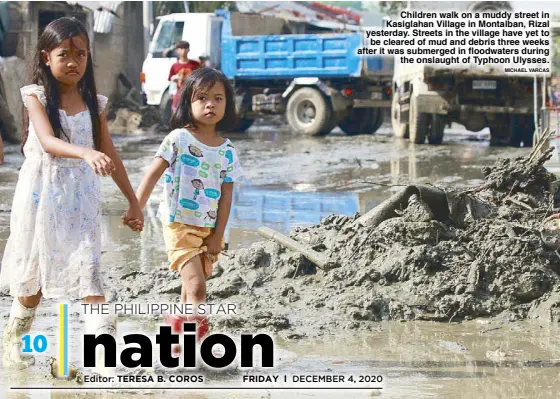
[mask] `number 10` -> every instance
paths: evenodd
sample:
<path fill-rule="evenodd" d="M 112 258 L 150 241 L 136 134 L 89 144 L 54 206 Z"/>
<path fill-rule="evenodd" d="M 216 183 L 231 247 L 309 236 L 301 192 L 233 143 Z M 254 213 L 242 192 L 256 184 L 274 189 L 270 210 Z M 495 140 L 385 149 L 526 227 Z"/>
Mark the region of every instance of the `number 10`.
<path fill-rule="evenodd" d="M 47 339 L 44 335 L 40 334 L 35 336 L 31 347 L 31 335 L 26 335 L 21 338 L 24 344 L 23 347 L 22 352 L 28 353 L 35 352 L 40 353 L 44 352 L 47 348 Z"/>

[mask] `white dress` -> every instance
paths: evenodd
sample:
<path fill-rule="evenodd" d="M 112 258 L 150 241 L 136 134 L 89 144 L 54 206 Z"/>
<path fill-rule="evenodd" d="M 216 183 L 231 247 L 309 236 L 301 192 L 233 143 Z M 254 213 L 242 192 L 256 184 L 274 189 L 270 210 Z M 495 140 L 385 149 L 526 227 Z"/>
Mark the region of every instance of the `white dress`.
<path fill-rule="evenodd" d="M 101 242 L 100 229 L 100 210 L 101 202 L 99 178 L 84 160 L 55 157 L 43 151 L 34 129 L 30 121 L 28 138 L 24 148 L 25 160 L 21 168 L 11 210 L 10 235 L 5 248 L 0 273 L 0 286 L 9 285 L 11 296 L 33 296 L 41 289 L 43 296 L 47 298 L 67 297 L 72 299 L 104 295 L 103 283 L 100 271 Z M 76 145 L 94 148 L 90 112 L 86 111 L 70 116 L 59 110 L 61 125 L 69 138 L 61 138 Z M 46 102 L 43 86 L 31 85 L 21 88 L 22 99 L 25 105 L 30 94 L 34 94 L 44 106 Z M 105 109 L 107 97 L 97 96 L 100 113 Z"/>

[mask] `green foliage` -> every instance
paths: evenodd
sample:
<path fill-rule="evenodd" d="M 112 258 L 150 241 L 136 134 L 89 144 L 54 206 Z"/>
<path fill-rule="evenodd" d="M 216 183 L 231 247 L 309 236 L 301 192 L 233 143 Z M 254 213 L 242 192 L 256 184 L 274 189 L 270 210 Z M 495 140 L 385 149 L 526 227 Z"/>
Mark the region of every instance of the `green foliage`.
<path fill-rule="evenodd" d="M 405 9 L 407 6 L 407 1 L 379 1 L 379 8 L 381 12 L 388 14 L 396 14 L 400 11 Z"/>

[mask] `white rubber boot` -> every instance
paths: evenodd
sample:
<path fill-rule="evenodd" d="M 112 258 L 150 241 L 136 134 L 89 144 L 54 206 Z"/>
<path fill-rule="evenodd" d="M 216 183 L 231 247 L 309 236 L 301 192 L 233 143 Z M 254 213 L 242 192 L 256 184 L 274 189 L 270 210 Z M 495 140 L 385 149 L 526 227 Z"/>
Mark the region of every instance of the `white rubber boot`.
<path fill-rule="evenodd" d="M 22 337 L 29 333 L 35 316 L 35 312 L 36 308 L 27 308 L 21 304 L 17 296 L 13 302 L 10 313 L 8 322 L 4 330 L 3 337 L 3 367 L 7 369 L 16 369 L 21 370 L 29 367 L 35 363 L 34 357 L 30 355 L 25 355 L 20 352 L 23 346 Z"/>
<path fill-rule="evenodd" d="M 116 340 L 116 315 L 84 314 L 85 330 L 87 334 L 93 334 L 96 336 L 107 334 L 112 335 Z M 99 344 L 96 348 L 95 358 L 96 360 L 96 366 L 91 369 L 93 372 L 102 376 L 109 377 L 116 375 L 116 367 L 109 367 L 105 366 L 105 348 Z"/>

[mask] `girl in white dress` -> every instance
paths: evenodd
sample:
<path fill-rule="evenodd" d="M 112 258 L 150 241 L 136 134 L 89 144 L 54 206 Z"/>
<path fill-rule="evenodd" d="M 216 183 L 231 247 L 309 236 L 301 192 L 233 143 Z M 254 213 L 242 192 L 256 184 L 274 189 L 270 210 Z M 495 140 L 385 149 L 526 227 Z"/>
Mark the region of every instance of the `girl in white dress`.
<path fill-rule="evenodd" d="M 85 27 L 75 18 L 60 18 L 49 24 L 39 38 L 32 66 L 32 84 L 20 89 L 28 121 L 22 142 L 25 160 L 20 171 L 11 213 L 10 234 L 3 256 L 0 277 L 0 285 L 9 285 L 14 300 L 3 336 L 3 367 L 22 369 L 34 364 L 34 358 L 21 354 L 21 337 L 29 332 L 41 297 L 52 298 L 82 298 L 85 303 L 101 303 L 105 301 L 102 277 L 100 271 L 100 211 L 101 201 L 99 176 L 111 176 L 129 202 L 129 208 L 122 217 L 135 231 L 142 231 L 143 215 L 122 163 L 116 151 L 108 131 L 104 112 L 108 98 L 97 94 L 90 51 L 90 43 Z M 98 333 L 114 331 L 114 317 L 88 315 L 85 326 Z"/>

